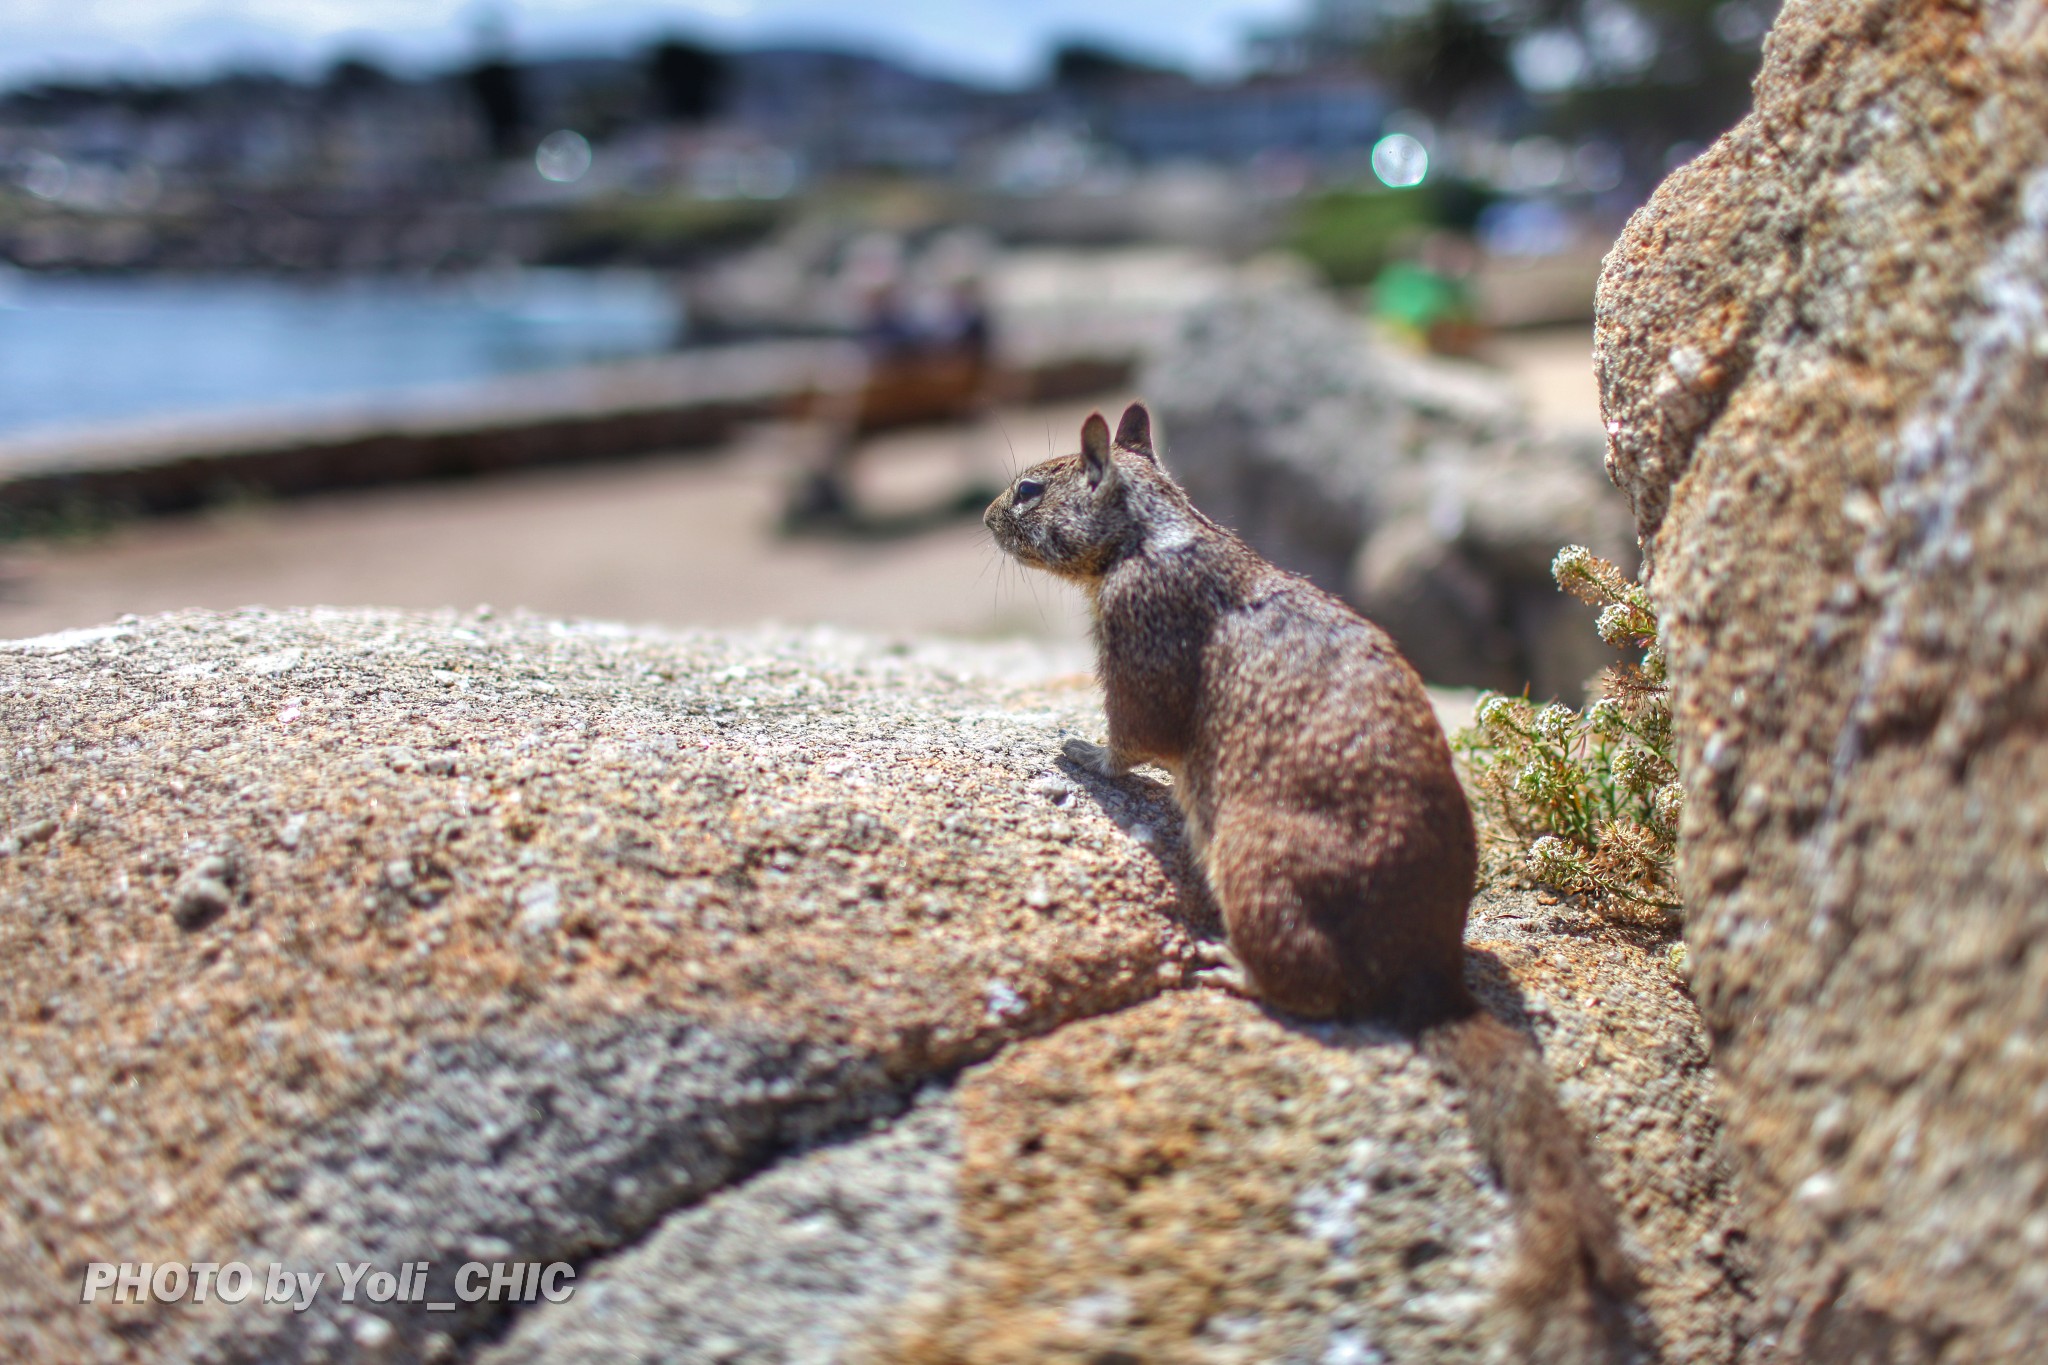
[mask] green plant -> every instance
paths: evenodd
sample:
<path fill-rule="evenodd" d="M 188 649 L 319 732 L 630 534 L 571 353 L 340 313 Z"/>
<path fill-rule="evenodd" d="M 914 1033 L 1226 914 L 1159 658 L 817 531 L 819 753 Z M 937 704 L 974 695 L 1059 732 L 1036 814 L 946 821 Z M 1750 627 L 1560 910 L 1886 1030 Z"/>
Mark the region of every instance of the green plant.
<path fill-rule="evenodd" d="M 1377 187 L 1326 191 L 1305 197 L 1296 209 L 1288 229 L 1286 245 L 1316 268 L 1329 283 L 1341 287 L 1370 285 L 1388 265 L 1409 252 L 1430 230 L 1444 228 L 1468 234 L 1494 195 L 1472 184 L 1451 180 L 1434 180 L 1418 188 L 1398 190 Z"/>
<path fill-rule="evenodd" d="M 1482 695 L 1473 724 L 1456 741 L 1471 774 L 1475 802 L 1493 837 L 1510 842 L 1522 866 L 1536 882 L 1583 898 L 1606 911 L 1636 918 L 1675 919 L 1681 908 L 1674 877 L 1678 823 L 1684 800 L 1673 756 L 1669 693 L 1655 610 L 1642 586 L 1584 547 L 1568 546 L 1557 554 L 1551 569 L 1561 589 L 1602 608 L 1596 628 L 1603 641 L 1616 648 L 1641 651 L 1640 662 L 1609 667 L 1599 681 L 1596 700 L 1583 712 L 1555 703 L 1540 707 L 1525 696 Z"/>
<path fill-rule="evenodd" d="M 1404 240 L 1418 237 L 1434 223 L 1434 206 L 1427 191 L 1332 191 L 1307 199 L 1298 211 L 1289 235 L 1289 244 L 1336 286 L 1368 285 L 1397 254 Z"/>
<path fill-rule="evenodd" d="M 742 199 L 704 200 L 678 194 L 643 197 L 617 196 L 577 205 L 544 218 L 546 233 L 542 254 L 547 264 L 584 265 L 626 260 L 660 264 L 689 263 L 714 252 L 750 243 L 766 236 L 787 214 L 787 202 Z"/>

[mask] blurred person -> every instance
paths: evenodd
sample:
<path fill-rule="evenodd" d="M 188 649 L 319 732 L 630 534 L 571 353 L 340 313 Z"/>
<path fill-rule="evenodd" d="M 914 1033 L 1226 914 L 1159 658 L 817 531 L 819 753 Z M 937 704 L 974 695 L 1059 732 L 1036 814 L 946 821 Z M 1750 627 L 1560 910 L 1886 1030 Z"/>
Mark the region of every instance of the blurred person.
<path fill-rule="evenodd" d="M 904 425 L 951 422 L 980 424 L 997 397 L 993 322 L 979 278 L 953 264 L 946 277 L 919 295 L 898 265 L 883 269 L 883 252 L 857 253 L 852 271 L 862 292 L 857 335 L 863 361 L 857 381 L 825 397 L 819 411 L 827 436 L 820 460 L 800 477 L 785 506 L 781 525 L 786 532 L 858 528 L 863 520 L 851 494 L 851 475 L 865 439 L 877 431 Z M 947 505 L 975 511 L 993 495 L 994 483 L 978 471 Z"/>
<path fill-rule="evenodd" d="M 1486 332 L 1478 317 L 1471 279 L 1477 265 L 1478 247 L 1467 234 L 1440 228 L 1424 237 L 1413 257 L 1394 260 L 1381 271 L 1372 284 L 1372 315 L 1385 329 L 1419 346 L 1441 355 L 1471 356 L 1484 341 Z"/>

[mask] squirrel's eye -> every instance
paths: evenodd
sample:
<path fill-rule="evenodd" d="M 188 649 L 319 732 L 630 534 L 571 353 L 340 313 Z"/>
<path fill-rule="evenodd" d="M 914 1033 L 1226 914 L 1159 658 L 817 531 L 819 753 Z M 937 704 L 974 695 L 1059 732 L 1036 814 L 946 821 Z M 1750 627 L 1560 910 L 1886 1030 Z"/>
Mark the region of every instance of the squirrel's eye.
<path fill-rule="evenodd" d="M 1016 486 L 1014 502 L 1020 504 L 1033 500 L 1040 496 L 1044 489 L 1044 484 L 1038 479 L 1025 478 L 1020 480 Z"/>

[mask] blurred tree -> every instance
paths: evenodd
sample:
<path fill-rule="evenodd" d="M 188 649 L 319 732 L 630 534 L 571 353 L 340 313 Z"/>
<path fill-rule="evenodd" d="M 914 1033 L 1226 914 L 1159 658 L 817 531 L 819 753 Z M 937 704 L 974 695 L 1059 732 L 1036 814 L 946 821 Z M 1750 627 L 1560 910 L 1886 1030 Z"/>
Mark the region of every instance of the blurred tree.
<path fill-rule="evenodd" d="M 469 94 L 477 99 L 477 113 L 483 114 L 483 129 L 498 156 L 515 156 L 526 148 L 522 134 L 526 129 L 526 92 L 520 88 L 517 67 L 502 57 L 486 57 L 468 70 Z"/>
<path fill-rule="evenodd" d="M 1624 148 L 1636 173 L 1659 176 L 1672 149 L 1705 142 L 1726 129 L 1747 109 L 1763 36 L 1775 16 L 1779 0 L 1315 0 L 1304 37 L 1311 52 L 1361 60 L 1407 104 L 1440 121 L 1495 126 L 1502 134 L 1547 131 L 1578 137 L 1601 136 Z"/>
<path fill-rule="evenodd" d="M 496 156 L 515 156 L 528 150 L 525 141 L 528 119 L 526 92 L 518 70 L 511 60 L 510 20 L 506 12 L 488 0 L 473 12 L 474 38 L 478 59 L 462 76 L 483 121 L 489 147 Z"/>
<path fill-rule="evenodd" d="M 691 42 L 671 38 L 654 46 L 647 59 L 648 81 L 658 115 L 670 123 L 700 124 L 723 110 L 731 75 L 729 61 L 720 53 Z"/>
<path fill-rule="evenodd" d="M 466 73 L 466 82 L 483 118 L 490 146 L 494 154 L 502 156 L 519 154 L 525 150 L 523 137 L 526 121 L 524 93 L 517 68 L 504 58 L 493 56 L 480 62 Z"/>
<path fill-rule="evenodd" d="M 1517 89 L 1509 59 L 1513 31 L 1495 5 L 1466 0 L 1435 0 L 1421 7 L 1390 15 L 1367 42 L 1364 53 L 1368 68 L 1385 80 L 1403 104 L 1439 119 L 1477 115 L 1479 109 L 1513 99 Z"/>
<path fill-rule="evenodd" d="M 1050 64 L 1051 81 L 1056 88 L 1072 92 L 1092 93 L 1135 80 L 1146 80 L 1183 75 L 1173 68 L 1153 63 L 1087 40 L 1070 40 L 1059 43 L 1053 51 Z"/>
<path fill-rule="evenodd" d="M 1625 147 L 1630 163 L 1654 176 L 1662 174 L 1671 155 L 1706 144 L 1738 121 L 1750 108 L 1750 86 L 1760 63 L 1762 37 L 1775 17 L 1779 0 L 1581 0 L 1570 8 L 1568 33 L 1585 51 L 1582 75 L 1546 100 L 1547 123 L 1554 131 L 1576 137 L 1603 135 Z"/>
<path fill-rule="evenodd" d="M 394 83 L 393 76 L 365 55 L 349 54 L 342 57 L 329 68 L 324 81 L 325 88 L 332 94 L 347 95 L 385 88 Z"/>

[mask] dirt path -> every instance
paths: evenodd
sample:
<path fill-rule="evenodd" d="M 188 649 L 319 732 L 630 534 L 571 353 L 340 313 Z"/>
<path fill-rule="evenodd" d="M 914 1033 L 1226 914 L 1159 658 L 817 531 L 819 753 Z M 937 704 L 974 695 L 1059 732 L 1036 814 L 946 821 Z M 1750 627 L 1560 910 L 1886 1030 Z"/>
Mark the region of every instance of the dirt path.
<path fill-rule="evenodd" d="M 1563 433 L 1601 430 L 1598 389 L 1592 366 L 1591 326 L 1570 326 L 1501 333 L 1490 339 L 1483 353 L 1485 359 L 1507 371 L 1529 405 L 1532 418 L 1541 427 Z"/>
<path fill-rule="evenodd" d="M 797 427 L 770 427 L 717 452 L 530 473 L 478 482 L 394 489 L 224 510 L 198 517 L 131 524 L 100 535 L 0 548 L 0 638 L 20 637 L 180 607 L 376 605 L 423 608 L 488 603 L 497 608 L 671 625 L 830 624 L 877 631 L 1080 639 L 1086 631 L 1078 598 L 999 559 L 973 516 L 889 540 L 785 539 L 774 531 L 781 498 L 812 434 Z M 882 510 L 907 510 L 956 494 L 975 475 L 1005 479 L 1013 443 L 1022 461 L 1042 457 L 1049 437 L 1066 444 L 1092 405 L 1083 402 L 1008 410 L 982 429 L 902 433 L 871 442 L 858 472 L 864 501 Z"/>
<path fill-rule="evenodd" d="M 400 488 L 241 508 L 192 518 L 137 523 L 92 537 L 0 547 L 0 638 L 26 636 L 181 607 L 376 605 L 424 608 L 474 605 L 673 626 L 830 623 L 870 631 L 1082 640 L 1084 609 L 1072 590 L 999 560 L 973 517 L 885 541 L 787 540 L 773 532 L 782 495 L 816 433 L 770 426 L 718 452 L 529 473 L 469 483 Z M 1094 401 L 1008 408 L 979 429 L 906 432 L 871 442 L 860 472 L 865 502 L 901 510 L 945 498 L 974 476 L 1004 478 L 1013 458 L 1025 464 L 1068 446 L 1091 406 L 1115 411 L 1127 395 L 1107 394 Z M 1503 335 L 1489 351 L 1521 384 L 1537 422 L 1560 426 L 1598 423 L 1587 336 L 1579 328 Z"/>

